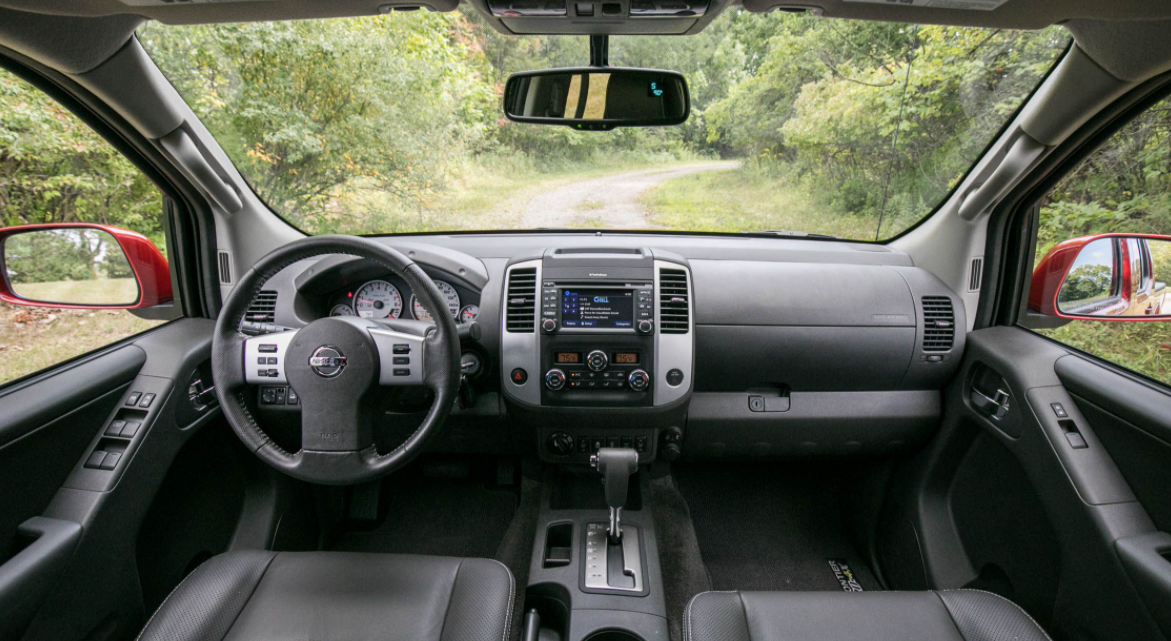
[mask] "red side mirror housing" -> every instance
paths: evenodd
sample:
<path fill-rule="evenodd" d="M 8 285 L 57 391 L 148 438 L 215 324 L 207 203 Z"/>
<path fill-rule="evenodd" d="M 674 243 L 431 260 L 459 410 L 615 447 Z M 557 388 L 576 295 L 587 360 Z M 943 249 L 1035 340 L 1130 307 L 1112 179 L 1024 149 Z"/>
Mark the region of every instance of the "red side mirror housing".
<path fill-rule="evenodd" d="M 1151 234 L 1101 234 L 1078 237 L 1058 243 L 1044 257 L 1033 272 L 1028 303 L 1029 310 L 1048 316 L 1066 319 L 1125 321 L 1166 320 L 1171 317 L 1171 299 L 1167 292 L 1167 282 L 1171 280 L 1171 237 Z"/>
<path fill-rule="evenodd" d="M 84 223 L 53 223 L 9 227 L 0 229 L 0 301 L 13 305 L 72 309 L 139 309 L 172 302 L 173 294 L 168 262 L 160 250 L 145 235 L 112 226 Z M 110 246 L 100 247 L 91 259 L 129 268 L 129 273 L 138 289 L 132 301 L 128 295 L 117 301 L 53 300 L 32 299 L 20 293 L 27 287 L 14 282 L 16 257 L 10 257 L 9 246 L 11 238 L 34 232 L 46 232 L 43 237 L 60 238 L 62 242 L 77 245 L 77 238 L 90 237 L 113 238 L 125 259 L 125 263 L 120 262 Z M 85 234 L 86 229 L 101 233 Z M 122 281 L 130 281 L 123 276 Z"/>

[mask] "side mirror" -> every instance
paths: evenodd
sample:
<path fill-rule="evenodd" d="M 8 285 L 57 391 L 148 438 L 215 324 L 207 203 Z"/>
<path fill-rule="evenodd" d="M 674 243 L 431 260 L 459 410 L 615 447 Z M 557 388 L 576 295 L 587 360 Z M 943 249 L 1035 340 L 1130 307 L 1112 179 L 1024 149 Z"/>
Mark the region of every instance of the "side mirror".
<path fill-rule="evenodd" d="M 173 297 L 168 262 L 157 247 L 143 235 L 127 230 L 101 225 L 61 223 L 0 228 L 0 301 L 14 305 L 62 308 L 135 309 L 171 302 Z"/>
<path fill-rule="evenodd" d="M 1167 283 L 1171 278 L 1171 237 L 1142 234 L 1104 234 L 1071 239 L 1054 246 L 1042 260 L 1033 273 L 1028 308 L 1043 315 L 1061 318 L 1124 321 L 1171 319 L 1171 298 L 1167 293 Z"/>
<path fill-rule="evenodd" d="M 509 119 L 518 122 L 552 125 L 565 125 L 580 130 L 607 131 L 619 127 L 641 127 L 679 125 L 688 119 L 690 111 L 689 91 L 684 77 L 679 72 L 645 69 L 605 67 L 584 67 L 514 73 L 507 81 L 504 94 L 504 111 Z"/>

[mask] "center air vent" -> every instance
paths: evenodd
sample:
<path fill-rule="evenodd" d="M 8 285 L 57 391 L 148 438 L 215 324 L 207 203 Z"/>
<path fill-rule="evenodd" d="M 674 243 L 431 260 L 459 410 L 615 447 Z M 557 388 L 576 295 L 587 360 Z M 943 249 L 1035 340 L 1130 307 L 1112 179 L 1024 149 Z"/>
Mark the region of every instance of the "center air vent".
<path fill-rule="evenodd" d="M 275 319 L 275 310 L 278 293 L 272 290 L 264 290 L 259 292 L 248 309 L 245 315 L 244 320 L 248 322 L 259 323 L 273 323 Z"/>
<path fill-rule="evenodd" d="M 660 283 L 659 288 L 660 317 L 659 322 L 661 334 L 686 334 L 689 330 L 689 292 L 686 271 L 681 269 L 664 269 L 659 272 Z"/>
<path fill-rule="evenodd" d="M 537 279 L 536 272 L 536 267 L 512 269 L 509 273 L 506 294 L 506 331 L 513 333 L 533 333 L 535 328 Z"/>
<path fill-rule="evenodd" d="M 924 352 L 945 352 L 951 350 L 954 343 L 955 331 L 955 317 L 953 305 L 951 299 L 945 296 L 923 296 L 922 301 L 924 324 L 924 332 L 922 348 Z"/>

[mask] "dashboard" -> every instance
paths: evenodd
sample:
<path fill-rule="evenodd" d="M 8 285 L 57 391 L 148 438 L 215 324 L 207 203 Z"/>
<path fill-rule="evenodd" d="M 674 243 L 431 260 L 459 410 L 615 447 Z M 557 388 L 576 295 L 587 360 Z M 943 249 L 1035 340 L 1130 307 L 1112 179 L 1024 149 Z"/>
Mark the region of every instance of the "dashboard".
<path fill-rule="evenodd" d="M 565 233 L 437 235 L 377 239 L 410 256 L 436 283 L 461 330 L 465 375 L 459 405 L 430 448 L 446 452 L 535 453 L 551 463 L 586 463 L 597 447 L 629 445 L 644 459 L 739 459 L 861 456 L 904 452 L 927 440 L 941 422 L 942 391 L 957 371 L 964 347 L 967 323 L 961 298 L 930 272 L 914 266 L 907 255 L 885 246 L 850 242 L 656 234 Z M 260 313 L 274 328 L 299 327 L 332 315 L 356 315 L 387 323 L 429 321 L 404 280 L 373 263 L 344 255 L 294 263 L 269 281 Z M 386 431 L 409 436 L 426 397 L 400 403 L 387 417 Z M 260 391 L 258 411 L 294 414 L 288 391 Z"/>

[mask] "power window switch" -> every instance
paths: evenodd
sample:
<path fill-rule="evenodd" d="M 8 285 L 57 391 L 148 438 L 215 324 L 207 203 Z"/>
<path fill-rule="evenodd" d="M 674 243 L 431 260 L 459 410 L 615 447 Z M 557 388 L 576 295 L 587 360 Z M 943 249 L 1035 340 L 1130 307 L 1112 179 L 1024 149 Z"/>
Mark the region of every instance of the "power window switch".
<path fill-rule="evenodd" d="M 137 405 L 141 396 L 141 392 L 132 392 L 128 397 L 124 405 L 133 406 Z"/>
<path fill-rule="evenodd" d="M 107 454 L 106 452 L 98 450 L 90 454 L 84 465 L 85 468 L 90 469 L 99 469 Z"/>
<path fill-rule="evenodd" d="M 100 464 L 99 469 L 108 471 L 115 469 L 121 457 L 121 454 L 115 453 L 107 453 L 105 457 Z"/>
<path fill-rule="evenodd" d="M 121 431 L 120 436 L 124 438 L 133 438 L 139 430 L 141 426 L 141 422 L 137 421 L 127 421 L 124 427 Z"/>
<path fill-rule="evenodd" d="M 145 393 L 142 397 L 140 402 L 138 406 L 142 408 L 149 408 L 157 396 L 153 393 Z"/>
<path fill-rule="evenodd" d="M 1083 449 L 1088 448 L 1088 445 L 1081 434 L 1076 432 L 1069 432 L 1065 434 L 1068 441 L 1073 449 Z"/>
<path fill-rule="evenodd" d="M 126 421 L 122 420 L 112 420 L 104 433 L 106 436 L 115 437 L 121 436 L 122 431 L 126 425 Z"/>

